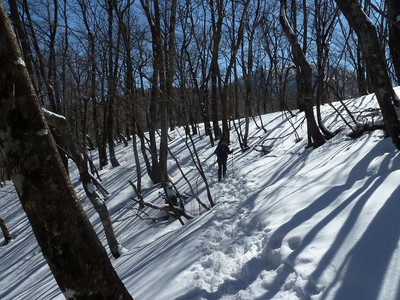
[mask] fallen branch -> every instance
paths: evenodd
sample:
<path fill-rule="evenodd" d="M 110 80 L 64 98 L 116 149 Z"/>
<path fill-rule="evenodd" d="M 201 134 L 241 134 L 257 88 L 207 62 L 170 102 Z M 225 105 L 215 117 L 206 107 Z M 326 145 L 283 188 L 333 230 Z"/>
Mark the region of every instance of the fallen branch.
<path fill-rule="evenodd" d="M 143 202 L 144 205 L 153 209 L 162 211 L 173 217 L 178 219 L 182 216 L 186 218 L 187 219 L 192 219 L 193 217 L 185 212 L 185 211 L 177 207 L 171 207 L 171 205 L 170 204 L 162 205 L 158 205 L 144 201 Z M 134 201 L 140 204 L 139 199 L 133 198 L 132 198 Z"/>

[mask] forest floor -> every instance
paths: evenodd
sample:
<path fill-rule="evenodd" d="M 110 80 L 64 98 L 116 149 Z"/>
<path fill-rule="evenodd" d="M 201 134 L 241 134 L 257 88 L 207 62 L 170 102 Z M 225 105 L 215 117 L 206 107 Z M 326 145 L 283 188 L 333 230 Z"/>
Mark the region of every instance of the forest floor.
<path fill-rule="evenodd" d="M 132 146 L 117 145 L 117 156 L 122 166 L 115 168 L 108 167 L 100 171 L 103 184 L 110 193 L 107 203 L 118 239 L 128 251 L 119 259 L 109 258 L 135 300 L 205 299 L 400 299 L 400 200 L 400 160 L 398 151 L 381 130 L 369 132 L 356 139 L 348 137 L 350 130 L 328 104 L 322 106 L 323 122 L 331 130 L 342 129 L 336 136 L 317 149 L 307 148 L 306 126 L 303 113 L 298 113 L 288 121 L 282 112 L 262 116 L 267 133 L 251 122 L 249 142 L 251 148 L 245 152 L 240 151 L 237 137 L 233 130 L 231 146 L 235 153 L 229 157 L 227 177 L 218 183 L 214 149 L 209 144 L 209 139 L 198 135 L 193 138 L 208 179 L 216 206 L 209 211 L 202 210 L 193 198 L 189 198 L 185 208 L 195 218 L 182 225 L 176 220 L 155 222 L 148 218 L 156 218 L 163 213 L 146 208 L 141 212 L 132 198 L 136 197 L 127 180 L 137 181 Z M 0 211 L 14 238 L 13 243 L 0 248 L 0 299 L 64 299 L 43 257 L 12 185 L 8 184 L 0 189 Z M 184 131 L 180 128 L 170 132 L 171 141 L 169 145 L 202 202 L 207 203 L 206 190 L 186 147 Z M 370 95 L 358 99 L 346 100 L 346 104 L 360 122 L 379 123 L 381 118 L 371 113 L 377 106 L 375 98 Z M 82 189 L 75 166 L 71 163 L 70 169 L 71 179 L 84 209 L 108 252 L 104 234 L 99 219 Z M 152 185 L 148 177 L 143 175 L 143 188 L 146 201 L 158 204 L 163 203 L 158 194 L 160 189 Z M 181 193 L 190 192 L 174 161 L 170 159 L 168 163 L 171 178 Z M 340 103 L 333 103 L 346 119 L 350 120 Z M 262 144 L 272 150 L 264 155 L 257 150 Z M 302 139 L 298 142 L 293 127 Z M 96 150 L 90 153 L 96 162 Z"/>

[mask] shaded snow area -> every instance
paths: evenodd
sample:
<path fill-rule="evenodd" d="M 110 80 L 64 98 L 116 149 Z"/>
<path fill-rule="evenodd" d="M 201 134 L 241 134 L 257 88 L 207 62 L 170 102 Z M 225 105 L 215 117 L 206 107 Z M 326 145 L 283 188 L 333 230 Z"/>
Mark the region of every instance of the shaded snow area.
<path fill-rule="evenodd" d="M 328 104 L 322 107 L 324 124 L 331 130 L 342 128 L 340 133 L 317 149 L 307 148 L 306 127 L 303 114 L 299 113 L 288 122 L 282 112 L 263 116 L 266 133 L 252 121 L 249 142 L 251 150 L 240 152 L 237 136 L 233 130 L 231 147 L 235 153 L 229 156 L 227 177 L 218 183 L 214 148 L 210 147 L 208 138 L 193 137 L 217 205 L 210 211 L 201 210 L 195 200 L 188 198 L 186 211 L 196 217 L 182 225 L 176 220 L 153 222 L 148 219 L 163 215 L 147 208 L 141 211 L 132 198 L 136 196 L 127 180 L 137 181 L 132 146 L 117 145 L 117 155 L 121 166 L 113 169 L 109 167 L 100 172 L 103 184 L 110 193 L 107 203 L 118 238 L 126 251 L 119 259 L 109 258 L 133 297 L 138 300 L 193 299 L 386 299 L 400 299 L 400 252 L 399 248 L 400 226 L 400 160 L 398 152 L 381 130 L 365 133 L 357 139 L 348 138 L 350 130 Z M 12 244 L 0 248 L 0 299 L 63 299 L 37 244 L 11 184 L 0 188 L 0 211 L 14 238 Z M 208 205 L 206 191 L 185 144 L 184 130 L 180 128 L 170 132 L 170 148 L 193 185 L 194 192 Z M 372 95 L 345 102 L 360 122 L 379 123 L 381 119 L 366 109 L 378 107 Z M 83 192 L 75 166 L 71 164 L 71 179 L 85 210 L 100 238 L 109 252 L 99 219 Z M 143 176 L 144 200 L 158 204 L 164 203 L 158 195 L 160 189 Z M 170 176 L 181 193 L 191 193 L 172 158 L 168 161 Z M 254 149 L 260 149 L 259 145 L 269 146 L 271 152 L 264 155 Z M 340 103 L 333 103 L 346 119 L 350 119 Z M 298 128 L 298 133 L 302 140 L 297 143 L 293 128 Z M 96 161 L 96 152 L 90 153 Z"/>

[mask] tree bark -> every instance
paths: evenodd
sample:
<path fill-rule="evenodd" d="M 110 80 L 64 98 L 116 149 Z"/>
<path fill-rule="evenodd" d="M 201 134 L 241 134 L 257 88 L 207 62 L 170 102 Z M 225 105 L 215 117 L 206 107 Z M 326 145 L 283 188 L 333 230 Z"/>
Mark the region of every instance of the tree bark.
<path fill-rule="evenodd" d="M 95 185 L 89 172 L 87 164 L 84 157 L 78 148 L 69 129 L 67 121 L 64 117 L 56 115 L 48 111 L 43 111 L 47 122 L 50 126 L 55 128 L 60 135 L 62 140 L 66 146 L 70 156 L 77 166 L 80 176 L 80 178 L 86 194 L 99 216 L 103 226 L 106 238 L 112 255 L 115 259 L 120 257 L 122 248 L 117 239 L 115 233 L 109 212 L 106 204 L 104 200 L 95 190 Z"/>
<path fill-rule="evenodd" d="M 250 0 L 247 0 L 243 5 L 243 9 L 241 17 L 237 34 L 236 41 L 232 37 L 232 47 L 231 54 L 224 80 L 222 92 L 220 96 L 221 100 L 221 115 L 223 131 L 223 136 L 228 140 L 230 140 L 228 123 L 229 117 L 228 100 L 228 96 L 229 82 L 236 57 L 241 43 L 243 39 L 244 29 L 244 24 L 246 19 L 247 13 L 248 8 L 250 4 Z"/>
<path fill-rule="evenodd" d="M 224 6 L 224 0 L 216 0 L 216 7 L 214 7 L 214 0 L 209 0 L 209 5 L 211 10 L 212 32 L 213 30 L 212 43 L 212 54 L 210 67 L 211 81 L 211 95 L 212 117 L 214 135 L 216 139 L 221 136 L 221 131 L 219 126 L 218 107 L 218 96 L 217 79 L 219 72 L 218 60 L 219 54 L 219 49 L 222 36 L 222 28 L 224 16 L 223 8 Z"/>
<path fill-rule="evenodd" d="M 32 81 L 33 77 L 32 58 L 32 54 L 27 35 L 19 14 L 18 9 L 17 0 L 8 0 L 8 1 L 10 8 L 10 17 L 13 23 L 18 34 L 19 41 L 20 41 L 25 63 L 29 74 L 30 74 Z"/>
<path fill-rule="evenodd" d="M 394 105 L 398 105 L 398 100 L 394 92 L 388 73 L 385 57 L 378 40 L 375 27 L 359 5 L 356 0 L 335 0 L 344 15 L 353 29 L 357 34 L 360 44 L 361 50 L 366 62 L 368 73 L 371 78 L 372 87 L 375 92 L 383 117 L 386 128 L 396 147 L 400 150 L 400 123 Z"/>
<path fill-rule="evenodd" d="M 0 161 L 11 173 L 11 178 L 14 184 L 24 210 L 28 218 L 43 254 L 61 290 L 68 299 L 98 298 L 107 299 L 132 299 L 113 268 L 106 253 L 84 213 L 61 162 L 54 141 L 49 133 L 49 128 L 45 122 L 15 37 L 12 31 L 3 2 L 0 1 L 0 67 Z"/>
<path fill-rule="evenodd" d="M 107 127 L 105 133 L 107 137 L 108 147 L 109 151 L 110 161 L 113 167 L 117 167 L 120 166 L 115 154 L 114 137 L 114 104 L 116 97 L 116 83 L 117 65 L 118 55 L 116 52 L 115 65 L 114 67 L 113 51 L 114 47 L 113 42 L 113 5 L 112 0 L 107 0 L 108 26 L 108 68 L 108 89 L 107 110 L 108 110 L 106 123 Z"/>
<path fill-rule="evenodd" d="M 150 123 L 151 153 L 153 170 L 152 179 L 154 183 L 167 181 L 167 139 L 168 129 L 167 106 L 165 67 L 165 62 L 162 48 L 161 25 L 161 18 L 158 0 L 155 0 L 153 4 L 154 13 L 152 13 L 148 0 L 141 0 L 141 3 L 144 10 L 151 30 L 152 38 L 153 62 L 153 79 L 151 92 Z M 157 120 L 156 109 L 158 103 L 160 118 L 161 133 L 159 153 L 159 157 L 157 160 L 157 152 L 155 136 L 155 128 Z"/>
<path fill-rule="evenodd" d="M 307 126 L 309 141 L 309 146 L 318 147 L 325 143 L 325 140 L 320 131 L 316 122 L 313 110 L 312 83 L 312 73 L 310 64 L 307 61 L 304 53 L 300 46 L 300 45 L 294 32 L 291 28 L 286 16 L 286 0 L 281 0 L 281 7 L 280 20 L 283 30 L 291 45 L 297 70 L 297 79 L 299 98 L 307 120 Z"/>
<path fill-rule="evenodd" d="M 396 0 L 387 0 L 389 19 L 390 17 L 389 26 L 389 46 L 395 71 L 397 78 L 397 82 L 400 83 L 400 1 Z"/>
<path fill-rule="evenodd" d="M 37 67 L 39 79 L 38 84 L 38 88 L 40 88 L 40 85 L 44 84 L 46 90 L 46 94 L 48 98 L 48 104 L 51 108 L 52 111 L 58 112 L 59 110 L 54 96 L 53 89 L 50 83 L 49 79 L 46 75 L 45 67 L 45 63 L 43 58 L 43 54 L 41 49 L 39 43 L 36 33 L 34 29 L 34 24 L 30 14 L 29 5 L 27 0 L 23 0 L 23 7 L 27 20 L 27 26 L 31 36 L 31 40 L 33 48 L 36 53 L 38 62 Z M 49 23 L 54 24 L 49 19 Z"/>

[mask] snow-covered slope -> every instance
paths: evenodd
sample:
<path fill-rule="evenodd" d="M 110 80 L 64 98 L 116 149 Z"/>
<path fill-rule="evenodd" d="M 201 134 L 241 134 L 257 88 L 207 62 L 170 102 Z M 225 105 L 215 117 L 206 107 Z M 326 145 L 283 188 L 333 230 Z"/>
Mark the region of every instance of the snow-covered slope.
<path fill-rule="evenodd" d="M 272 151 L 265 156 L 253 149 L 241 154 L 234 132 L 231 146 L 235 151 L 234 156 L 229 158 L 227 178 L 218 183 L 215 159 L 207 138 L 194 137 L 217 206 L 208 212 L 202 211 L 194 201 L 187 203 L 186 210 L 197 217 L 182 226 L 177 221 L 151 222 L 146 215 L 138 212 L 138 207 L 131 199 L 135 195 L 127 180 L 135 180 L 135 168 L 131 145 L 126 148 L 119 144 L 117 154 L 122 167 L 103 170 L 101 174 L 104 186 L 112 193 L 107 202 L 119 240 L 128 251 L 119 259 L 110 258 L 118 273 L 134 298 L 138 300 L 177 299 L 400 299 L 400 251 L 399 247 L 400 227 L 400 161 L 398 152 L 382 131 L 367 132 L 357 139 L 347 137 L 349 130 L 329 106 L 325 104 L 323 111 L 325 124 L 331 129 L 344 128 L 339 134 L 318 149 L 306 148 L 306 129 L 302 113 L 291 119 L 292 127 L 281 112 L 263 116 L 267 134 L 252 122 L 250 145 L 268 145 Z M 0 249 L 0 299 L 63 299 L 37 244 L 10 182 L 6 187 L 0 188 L 0 211 L 15 238 L 13 243 Z M 179 129 L 170 133 L 172 140 L 170 145 L 203 202 L 207 202 L 205 189 L 186 149 L 183 130 Z M 83 193 L 77 177 L 76 169 L 71 166 L 71 177 L 84 208 L 105 246 L 105 239 L 97 216 Z M 345 102 L 357 117 L 363 109 L 378 107 L 372 95 Z M 171 177 L 181 191 L 189 191 L 172 158 L 169 162 Z M 145 176 L 145 200 L 160 203 L 158 191 Z M 303 139 L 296 143 L 293 127 L 298 128 L 298 133 Z M 146 209 L 146 213 L 156 217 L 159 213 Z M 339 103 L 334 104 L 347 117 Z"/>

